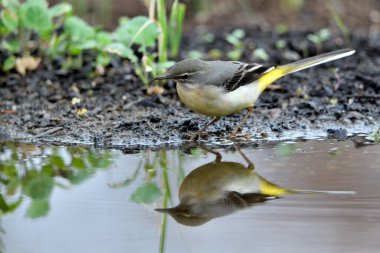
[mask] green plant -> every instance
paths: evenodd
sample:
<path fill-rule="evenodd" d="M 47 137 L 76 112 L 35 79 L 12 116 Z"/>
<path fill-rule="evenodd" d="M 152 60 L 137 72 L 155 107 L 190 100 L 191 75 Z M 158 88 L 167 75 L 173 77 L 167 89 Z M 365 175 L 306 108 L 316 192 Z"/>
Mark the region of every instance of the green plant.
<path fill-rule="evenodd" d="M 157 6 L 156 10 L 157 12 L 157 24 L 160 31 L 158 39 L 158 62 L 156 72 L 152 75 L 162 74 L 166 68 L 174 64 L 174 62 L 168 62 L 168 52 L 171 51 L 171 56 L 176 57 L 178 54 L 179 47 L 182 36 L 182 29 L 183 21 L 185 14 L 185 5 L 181 3 L 178 3 L 178 0 L 174 1 L 171 7 L 171 13 L 169 18 L 167 17 L 166 10 L 165 0 L 151 0 L 150 2 L 151 6 Z M 153 15 L 149 18 L 153 19 Z"/>
<path fill-rule="evenodd" d="M 380 126 L 377 131 L 370 133 L 367 137 L 367 139 L 373 142 L 380 143 Z"/>
<path fill-rule="evenodd" d="M 154 77 L 166 71 L 174 62 L 168 60 L 168 52 L 170 51 L 173 57 L 177 57 L 182 33 L 182 26 L 185 13 L 185 5 L 174 1 L 171 10 L 171 14 L 168 22 L 164 0 L 151 0 L 149 5 L 150 13 L 150 17 L 141 16 L 135 17 L 129 20 L 124 18 L 120 20 L 118 28 L 113 33 L 113 37 L 117 43 L 107 47 L 107 51 L 112 52 L 117 52 L 120 56 L 125 56 L 135 64 L 135 69 L 136 73 L 141 79 L 143 84 L 147 85 L 150 77 Z M 138 46 L 138 51 L 143 55 L 139 61 L 136 56 L 128 49 L 134 45 Z M 154 12 L 157 12 L 157 22 L 154 18 Z M 155 53 L 154 49 L 157 45 L 159 50 Z M 158 62 L 155 61 L 158 57 Z"/>
<path fill-rule="evenodd" d="M 186 6 L 182 3 L 178 3 L 178 0 L 175 0 L 172 6 L 171 11 L 169 22 L 170 26 L 169 34 L 170 44 L 170 55 L 173 57 L 177 57 L 179 52 L 179 48 L 182 36 L 182 28 L 186 10 Z"/>
<path fill-rule="evenodd" d="M 53 37 L 53 32 L 57 27 L 62 16 L 72 12 L 71 4 L 61 3 L 50 8 L 49 8 L 46 0 L 28 0 L 22 3 L 17 0 L 3 0 L 0 4 L 2 8 L 0 15 L 0 35 L 4 38 L 0 46 L 7 52 L 8 56 L 4 61 L 2 67 L 3 71 L 7 71 L 16 66 L 16 57 L 30 56 L 36 50 L 41 53 L 45 53 L 47 45 L 51 45 L 51 41 Z M 32 36 L 33 34 L 37 35 L 32 40 Z M 56 19 L 56 23 L 52 21 Z"/>
<path fill-rule="evenodd" d="M 334 1 L 329 1 L 329 2 L 327 5 L 327 9 L 328 9 L 330 14 L 336 25 L 339 29 L 343 35 L 344 38 L 346 42 L 349 42 L 350 33 L 349 30 L 345 24 L 343 20 L 340 16 L 337 11 L 337 9 L 334 3 L 337 3 Z"/>
<path fill-rule="evenodd" d="M 190 50 L 187 54 L 187 58 L 194 59 L 199 59 L 203 57 L 203 53 L 201 51 L 195 50 Z"/>
<path fill-rule="evenodd" d="M 268 61 L 269 59 L 269 57 L 265 50 L 266 49 L 261 48 L 257 48 L 253 51 L 252 56 L 253 58 L 259 60 L 264 61 Z"/>
<path fill-rule="evenodd" d="M 50 208 L 49 200 L 55 186 L 66 188 L 71 185 L 80 184 L 94 174 L 97 170 L 108 168 L 112 163 L 112 153 L 108 151 L 96 151 L 92 149 L 86 149 L 78 147 L 71 147 L 64 150 L 58 147 L 40 147 L 29 144 L 21 144 L 17 145 L 9 143 L 0 144 L 1 153 L 0 160 L 0 182 L 2 190 L 0 194 L 0 215 L 12 212 L 22 203 L 26 196 L 32 201 L 27 209 L 26 216 L 32 218 L 37 218 L 47 215 Z M 59 179 L 65 179 L 66 183 L 64 184 L 59 182 L 65 182 Z"/>
<path fill-rule="evenodd" d="M 69 69 L 74 68 L 81 68 L 83 64 L 82 59 L 83 53 L 88 50 L 91 50 L 95 55 L 95 60 L 93 63 L 93 67 L 97 67 L 97 68 L 106 66 L 111 62 L 111 57 L 109 53 L 105 48 L 112 43 L 112 38 L 110 33 L 95 28 L 91 26 L 86 22 L 80 18 L 75 16 L 70 16 L 65 20 L 64 25 L 64 31 L 62 35 L 60 35 L 62 43 L 61 42 L 61 47 L 64 51 L 59 53 L 67 52 L 67 57 L 66 62 L 64 67 Z M 53 55 L 57 55 L 56 51 Z"/>
<path fill-rule="evenodd" d="M 275 43 L 275 47 L 278 49 L 282 49 L 286 47 L 287 46 L 287 42 L 285 40 L 281 39 L 277 40 Z"/>
<path fill-rule="evenodd" d="M 322 29 L 317 33 L 313 34 L 309 34 L 307 35 L 307 39 L 314 43 L 318 51 L 319 50 L 320 50 L 322 46 L 322 43 L 330 39 L 331 35 L 331 33 L 329 29 L 325 28 L 323 29 Z"/>
<path fill-rule="evenodd" d="M 83 64 L 91 62 L 93 68 L 100 74 L 104 73 L 104 68 L 111 62 L 112 58 L 117 56 L 128 59 L 134 65 L 136 74 L 140 77 L 143 83 L 147 85 L 149 79 L 165 72 L 168 67 L 172 66 L 174 62 L 168 60 L 168 51 L 172 57 L 177 57 L 182 33 L 182 26 L 185 13 L 185 5 L 176 0 L 171 7 L 170 18 L 166 16 L 165 0 L 150 0 L 150 17 L 140 16 L 129 19 L 121 18 L 118 27 L 112 32 L 107 32 L 99 28 L 90 25 L 82 19 L 72 15 L 72 6 L 67 3 L 61 3 L 51 7 L 48 6 L 47 0 L 27 0 L 23 2 L 16 0 L 2 0 L 0 4 L 3 8 L 0 12 L 0 34 L 2 38 L 1 49 L 5 51 L 7 56 L 2 63 L 2 71 L 8 71 L 14 68 L 21 74 L 25 74 L 26 70 L 32 70 L 37 67 L 42 58 L 49 61 L 57 59 L 63 60 L 62 68 L 69 70 L 82 68 Z M 16 66 L 21 63 L 33 63 L 26 66 Z M 93 57 L 84 61 L 85 54 Z M 29 57 L 23 61 L 19 61 L 20 57 Z M 157 20 L 153 17 L 157 11 Z M 36 59 L 29 58 L 34 55 Z"/>
<path fill-rule="evenodd" d="M 158 74 L 159 65 L 155 63 L 155 58 L 157 54 L 153 51 L 160 32 L 154 20 L 144 16 L 140 16 L 130 19 L 121 19 L 118 26 L 112 35 L 115 43 L 111 44 L 106 47 L 106 51 L 113 53 L 116 53 L 131 60 L 135 65 L 135 69 L 136 73 L 141 79 L 144 84 L 148 84 L 150 72 L 154 76 Z M 137 46 L 139 52 L 143 55 L 140 61 L 130 48 L 134 45 Z"/>
<path fill-rule="evenodd" d="M 238 60 L 241 58 L 243 50 L 243 44 L 242 40 L 245 36 L 245 31 L 241 29 L 237 29 L 227 35 L 226 38 L 226 39 L 229 43 L 233 45 L 233 50 L 232 50 L 227 53 L 227 57 L 231 60 Z"/>

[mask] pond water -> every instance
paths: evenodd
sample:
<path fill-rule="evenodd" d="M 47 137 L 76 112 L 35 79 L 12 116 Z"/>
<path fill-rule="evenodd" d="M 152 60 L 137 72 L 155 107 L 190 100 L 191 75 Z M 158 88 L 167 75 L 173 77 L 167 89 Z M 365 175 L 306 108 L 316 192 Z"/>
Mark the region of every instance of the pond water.
<path fill-rule="evenodd" d="M 380 247 L 380 145 L 365 145 L 358 147 L 350 141 L 314 140 L 260 145 L 256 147 L 237 149 L 230 147 L 226 149 L 186 148 L 179 150 L 142 151 L 134 154 L 126 154 L 119 150 L 100 150 L 92 148 L 48 146 L 7 143 L 0 144 L 0 164 L 1 252 L 17 253 L 72 252 L 301 252 L 378 252 Z M 323 192 L 304 191 L 300 190 L 314 190 Z"/>

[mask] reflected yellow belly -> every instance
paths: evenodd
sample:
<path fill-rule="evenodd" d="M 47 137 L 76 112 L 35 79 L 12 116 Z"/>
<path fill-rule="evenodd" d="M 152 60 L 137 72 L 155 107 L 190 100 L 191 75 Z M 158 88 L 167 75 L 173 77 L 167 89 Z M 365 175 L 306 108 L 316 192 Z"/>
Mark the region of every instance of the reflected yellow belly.
<path fill-rule="evenodd" d="M 215 116 L 219 117 L 228 115 L 239 112 L 244 109 L 253 106 L 259 94 L 256 84 L 251 84 L 240 88 L 234 91 L 226 93 L 219 87 L 207 85 L 207 86 L 186 85 L 177 83 L 177 91 L 181 100 L 185 105 L 187 107 L 197 113 L 209 116 Z"/>

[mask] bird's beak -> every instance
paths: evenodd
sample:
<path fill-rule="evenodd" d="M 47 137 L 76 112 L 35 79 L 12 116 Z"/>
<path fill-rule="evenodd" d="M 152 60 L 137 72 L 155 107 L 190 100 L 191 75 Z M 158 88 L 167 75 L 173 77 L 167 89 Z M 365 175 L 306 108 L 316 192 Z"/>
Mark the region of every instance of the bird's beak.
<path fill-rule="evenodd" d="M 169 213 L 170 209 L 168 208 L 157 208 L 153 210 L 163 213 Z"/>
<path fill-rule="evenodd" d="M 172 79 L 172 76 L 168 73 L 166 74 L 165 74 L 161 76 L 159 76 L 155 78 L 150 81 L 150 84 L 155 81 L 157 80 Z"/>

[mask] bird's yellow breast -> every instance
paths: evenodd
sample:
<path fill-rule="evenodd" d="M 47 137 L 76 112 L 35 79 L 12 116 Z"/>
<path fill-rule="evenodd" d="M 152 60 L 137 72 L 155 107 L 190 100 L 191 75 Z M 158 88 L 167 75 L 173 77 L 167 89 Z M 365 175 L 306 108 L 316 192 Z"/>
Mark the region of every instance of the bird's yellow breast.
<path fill-rule="evenodd" d="M 199 85 L 193 84 L 189 85 L 180 83 L 177 83 L 177 91 L 181 100 L 185 105 L 187 107 L 197 113 L 209 116 L 213 116 L 220 117 L 239 112 L 244 109 L 253 106 L 260 93 L 257 83 L 253 83 L 239 88 L 231 92 L 226 92 L 220 87 L 209 85 Z"/>

